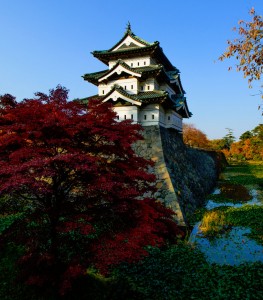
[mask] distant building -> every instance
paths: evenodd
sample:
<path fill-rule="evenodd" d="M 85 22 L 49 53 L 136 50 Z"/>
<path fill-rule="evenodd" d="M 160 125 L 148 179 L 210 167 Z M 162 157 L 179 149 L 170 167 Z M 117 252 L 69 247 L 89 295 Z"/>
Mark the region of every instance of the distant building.
<path fill-rule="evenodd" d="M 108 69 L 94 73 L 84 74 L 83 79 L 97 86 L 98 86 L 98 95 L 87 98 L 87 100 L 95 97 L 105 101 L 112 101 L 119 120 L 131 119 L 139 123 L 143 126 L 149 126 L 158 125 L 165 128 L 173 128 L 182 133 L 182 118 L 189 118 L 191 114 L 188 109 L 184 91 L 180 79 L 179 70 L 173 66 L 164 53 L 158 42 L 149 43 L 136 36 L 131 30 L 130 23 L 125 33 L 121 40 L 108 50 L 97 51 L 91 52 L 94 56 L 108 66 Z"/>

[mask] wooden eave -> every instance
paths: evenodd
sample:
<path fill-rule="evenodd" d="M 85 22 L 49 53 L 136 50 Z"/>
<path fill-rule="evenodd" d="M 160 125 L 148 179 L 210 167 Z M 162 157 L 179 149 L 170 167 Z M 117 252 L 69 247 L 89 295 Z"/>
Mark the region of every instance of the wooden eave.
<path fill-rule="evenodd" d="M 179 74 L 177 75 L 179 76 L 177 76 L 175 84 L 180 88 L 181 93 L 185 94 L 186 93 L 183 88 Z"/>
<path fill-rule="evenodd" d="M 158 41 L 157 41 L 152 44 L 146 44 L 145 47 L 139 47 L 120 49 L 113 51 L 111 50 L 115 48 L 124 41 L 127 36 L 126 34 L 115 46 L 108 50 L 94 51 L 92 52 L 93 56 L 100 60 L 101 61 L 105 64 L 108 65 L 110 60 L 118 59 L 133 58 L 137 56 L 148 55 L 149 55 L 156 59 L 157 63 L 163 65 L 166 71 L 172 71 L 176 69 L 169 60 L 164 53 L 161 47 L 160 46 Z"/>
<path fill-rule="evenodd" d="M 189 118 L 193 115 L 192 114 L 189 110 L 186 102 L 185 105 L 182 107 L 176 110 L 178 114 L 179 114 L 184 118 Z"/>
<path fill-rule="evenodd" d="M 107 70 L 109 69 L 101 71 L 100 72 L 96 72 L 92 73 L 84 74 L 82 77 L 84 80 L 89 82 L 95 85 L 98 85 L 98 79 L 109 71 Z"/>
<path fill-rule="evenodd" d="M 112 94 L 117 91 L 120 96 L 120 100 L 124 98 L 124 101 L 126 98 L 132 100 L 133 102 L 137 102 L 137 105 L 152 103 L 162 103 L 166 101 L 168 99 L 169 101 L 169 97 L 167 93 L 162 91 L 153 91 L 141 92 L 137 94 L 130 94 L 125 91 L 122 87 L 115 85 L 106 95 L 100 96 L 96 95 L 91 97 L 85 98 L 87 100 L 95 98 L 104 101 L 107 99 L 109 100 Z"/>
<path fill-rule="evenodd" d="M 158 46 L 155 50 L 153 54 L 153 58 L 155 58 L 158 64 L 160 64 L 164 66 L 165 71 L 172 71 L 176 69 L 169 60 L 164 53 L 162 49 L 159 45 L 159 43 L 158 42 Z"/>
<path fill-rule="evenodd" d="M 148 46 L 142 47 L 131 48 L 121 49 L 114 51 L 105 50 L 99 51 L 93 51 L 92 53 L 94 57 L 95 57 L 107 65 L 108 65 L 110 60 L 130 58 L 132 58 L 144 55 L 152 55 L 160 43 L 156 42 L 153 44 Z"/>
<path fill-rule="evenodd" d="M 141 101 L 140 101 L 131 95 L 126 92 L 123 88 L 118 86 L 114 86 L 112 90 L 104 96 L 100 96 L 101 100 L 104 102 L 105 102 L 112 99 L 111 97 L 113 97 L 114 95 L 118 95 L 120 96 L 116 99 L 122 99 L 127 101 L 134 105 L 141 106 Z"/>
<path fill-rule="evenodd" d="M 110 92 L 103 96 L 95 95 L 85 98 L 78 100 L 87 104 L 90 100 L 97 99 L 103 101 L 107 100 L 112 102 L 115 106 L 119 106 L 123 103 L 127 102 L 133 105 L 142 106 L 150 104 L 162 104 L 165 109 L 171 108 L 176 111 L 183 118 L 189 118 L 193 114 L 189 111 L 186 99 L 180 106 L 176 105 L 175 101 L 170 98 L 168 94 L 164 92 L 156 91 L 143 92 L 136 94 L 129 94 L 124 90 L 120 87 L 115 86 Z M 115 102 L 110 97 L 116 90 L 120 96 Z"/>
<path fill-rule="evenodd" d="M 162 66 L 158 65 L 140 67 L 132 68 L 127 64 L 121 60 L 118 60 L 118 61 L 114 66 L 113 68 L 99 72 L 92 73 L 83 75 L 82 77 L 87 81 L 92 83 L 97 86 L 98 86 L 100 82 L 107 81 L 111 79 L 116 78 L 117 79 L 122 77 L 123 76 L 121 72 L 121 74 L 117 74 L 116 70 L 118 66 L 122 66 L 123 67 L 123 71 L 127 70 L 126 74 L 129 76 L 136 76 L 141 81 L 147 79 L 150 75 L 157 77 L 161 74 L 165 75 L 164 71 Z M 106 78 L 107 75 L 111 75 L 107 77 Z"/>
<path fill-rule="evenodd" d="M 171 100 L 173 104 L 174 109 L 184 118 L 188 118 L 191 117 L 192 113 L 189 111 L 187 103 L 186 98 L 183 93 L 180 95 L 174 95 Z"/>

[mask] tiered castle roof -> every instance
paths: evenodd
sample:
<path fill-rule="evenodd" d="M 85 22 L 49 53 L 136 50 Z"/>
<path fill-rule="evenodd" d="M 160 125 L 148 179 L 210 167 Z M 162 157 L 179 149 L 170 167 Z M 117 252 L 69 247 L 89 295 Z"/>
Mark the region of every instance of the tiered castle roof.
<path fill-rule="evenodd" d="M 155 78 L 157 82 L 167 84 L 176 93 L 170 96 L 168 92 L 162 90 L 140 91 L 133 93 L 128 92 L 117 84 L 114 84 L 109 92 L 104 95 L 96 95 L 82 100 L 86 101 L 95 97 L 106 101 L 114 96 L 118 98 L 117 103 L 115 100 L 114 105 L 125 105 L 125 100 L 133 104 L 139 106 L 146 104 L 157 103 L 161 104 L 165 107 L 173 109 L 183 117 L 190 117 L 191 113 L 189 112 L 185 96 L 185 92 L 181 83 L 179 70 L 171 64 L 157 41 L 153 43 L 149 43 L 140 38 L 133 33 L 129 24 L 124 35 L 114 46 L 107 50 L 97 51 L 91 52 L 95 57 L 111 68 L 94 73 L 84 74 L 83 79 L 97 86 L 110 82 L 116 81 L 121 78 L 137 78 L 140 83 L 150 78 Z M 128 65 L 125 61 L 136 58 L 144 57 L 149 56 L 154 63 L 142 66 L 133 66 L 133 64 Z"/>

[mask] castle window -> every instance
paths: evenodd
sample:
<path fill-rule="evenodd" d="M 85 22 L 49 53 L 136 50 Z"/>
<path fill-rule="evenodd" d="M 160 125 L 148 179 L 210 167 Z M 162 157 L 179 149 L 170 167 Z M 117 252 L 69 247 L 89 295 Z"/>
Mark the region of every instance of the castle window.
<path fill-rule="evenodd" d="M 133 85 L 131 85 L 131 89 L 133 89 Z"/>
<path fill-rule="evenodd" d="M 133 67 L 133 63 L 131 63 L 131 67 Z"/>
<path fill-rule="evenodd" d="M 147 115 L 144 115 L 144 120 L 148 119 L 147 118 Z"/>
<path fill-rule="evenodd" d="M 141 86 L 141 91 L 143 91 L 143 86 Z"/>
<path fill-rule="evenodd" d="M 144 65 L 146 65 L 146 61 L 144 61 Z"/>
<path fill-rule="evenodd" d="M 119 120 L 119 115 L 116 116 L 117 120 Z"/>
<path fill-rule="evenodd" d="M 104 90 L 102 90 L 102 94 L 104 94 Z"/>
<path fill-rule="evenodd" d="M 150 86 L 149 85 L 147 86 L 148 90 L 150 90 Z"/>
<path fill-rule="evenodd" d="M 131 118 L 133 121 L 133 114 L 131 114 Z"/>
<path fill-rule="evenodd" d="M 168 116 L 168 122 L 170 120 L 170 116 Z"/>
<path fill-rule="evenodd" d="M 138 61 L 138 65 L 139 67 L 139 63 Z"/>
<path fill-rule="evenodd" d="M 154 115 L 152 115 L 152 119 L 154 119 Z"/>
<path fill-rule="evenodd" d="M 126 120 L 126 115 L 124 115 L 124 119 Z"/>
<path fill-rule="evenodd" d="M 126 90 L 126 86 L 124 86 L 125 91 Z"/>

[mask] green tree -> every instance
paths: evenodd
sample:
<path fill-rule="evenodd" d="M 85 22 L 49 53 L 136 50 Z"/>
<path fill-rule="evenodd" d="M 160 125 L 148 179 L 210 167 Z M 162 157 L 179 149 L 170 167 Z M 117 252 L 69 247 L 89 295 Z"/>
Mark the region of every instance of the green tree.
<path fill-rule="evenodd" d="M 242 134 L 241 135 L 239 139 L 242 141 L 249 139 L 253 136 L 252 132 L 251 131 L 247 131 Z"/>
<path fill-rule="evenodd" d="M 227 128 L 225 129 L 229 132 L 223 137 L 223 139 L 225 143 L 224 148 L 226 149 L 230 149 L 231 145 L 235 140 L 235 138 L 233 134 L 233 130 L 229 128 Z"/>
<path fill-rule="evenodd" d="M 252 131 L 253 136 L 257 138 L 261 141 L 263 141 L 263 124 L 259 124 L 259 125 L 255 127 Z"/>

